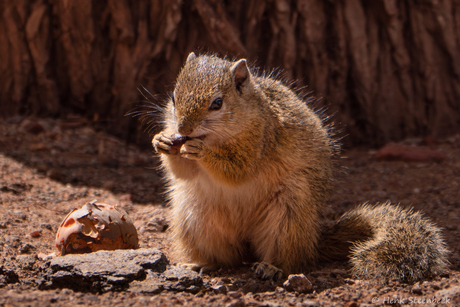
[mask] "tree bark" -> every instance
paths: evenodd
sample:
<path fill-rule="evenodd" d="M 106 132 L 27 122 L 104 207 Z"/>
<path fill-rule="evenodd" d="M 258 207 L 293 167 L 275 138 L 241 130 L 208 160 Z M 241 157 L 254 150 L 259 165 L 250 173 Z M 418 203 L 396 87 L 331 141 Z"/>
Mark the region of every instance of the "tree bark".
<path fill-rule="evenodd" d="M 303 0 L 235 1 L 213 0 L 109 0 L 103 1 L 29 0 L 2 0 L 0 6 L 0 113 L 8 117 L 16 114 L 40 116 L 63 116 L 68 113 L 78 113 L 103 122 L 111 132 L 131 137 L 137 123 L 124 115 L 142 99 L 136 88 L 142 85 L 161 100 L 171 91 L 175 77 L 190 51 L 218 53 L 231 58 L 243 56 L 256 65 L 268 70 L 280 68 L 285 79 L 296 81 L 298 87 L 308 85 L 307 90 L 322 98 L 320 106 L 327 106 L 339 128 L 344 130 L 350 143 L 376 145 L 408 137 L 430 135 L 443 136 L 459 132 L 460 123 L 460 59 L 459 54 L 460 32 L 460 0 L 372 0 Z"/>

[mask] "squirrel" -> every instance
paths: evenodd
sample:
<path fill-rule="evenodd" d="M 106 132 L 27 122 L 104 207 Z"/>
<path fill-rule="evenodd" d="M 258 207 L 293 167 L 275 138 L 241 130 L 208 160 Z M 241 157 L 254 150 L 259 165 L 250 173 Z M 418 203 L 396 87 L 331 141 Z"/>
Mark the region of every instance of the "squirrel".
<path fill-rule="evenodd" d="M 332 226 L 326 226 L 322 215 L 334 176 L 334 157 L 340 148 L 321 118 L 290 88 L 271 76 L 259 75 L 255 69 L 249 67 L 245 59 L 233 61 L 213 55 L 197 55 L 191 52 L 177 78 L 173 94 L 164 107 L 162 114 L 164 130 L 154 136 L 152 143 L 161 160 L 161 166 L 167 179 L 171 210 L 171 228 L 173 244 L 181 255 L 191 261 L 190 268 L 200 269 L 237 266 L 243 263 L 254 263 L 254 272 L 262 278 L 276 280 L 287 274 L 303 272 L 312 269 L 319 261 L 349 258 L 353 276 L 384 282 L 395 279 L 409 283 L 432 277 L 448 268 L 447 250 L 441 234 L 441 230 L 420 213 L 387 203 L 374 205 L 364 204 L 346 213 Z"/>

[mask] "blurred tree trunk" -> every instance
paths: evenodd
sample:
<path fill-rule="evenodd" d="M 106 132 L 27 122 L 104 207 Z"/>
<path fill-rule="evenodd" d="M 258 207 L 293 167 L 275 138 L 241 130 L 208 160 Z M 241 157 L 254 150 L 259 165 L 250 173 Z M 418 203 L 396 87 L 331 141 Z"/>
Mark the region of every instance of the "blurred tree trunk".
<path fill-rule="evenodd" d="M 328 106 L 339 126 L 344 127 L 352 143 L 378 144 L 407 137 L 431 134 L 440 136 L 458 132 L 460 125 L 460 59 L 459 54 L 460 0 L 404 0 L 305 0 L 235 1 L 213 0 L 109 0 L 103 1 L 27 0 L 2 0 L 0 6 L 0 115 L 7 116 L 18 114 L 43 116 L 77 113 L 105 122 L 112 132 L 126 135 L 133 126 L 132 119 L 124 116 L 140 99 L 136 88 L 143 85 L 162 100 L 172 88 L 175 77 L 189 51 L 214 52 L 232 57 L 246 57 L 256 65 L 266 69 L 281 68 L 286 79 L 298 79 L 297 86 L 305 85 Z"/>

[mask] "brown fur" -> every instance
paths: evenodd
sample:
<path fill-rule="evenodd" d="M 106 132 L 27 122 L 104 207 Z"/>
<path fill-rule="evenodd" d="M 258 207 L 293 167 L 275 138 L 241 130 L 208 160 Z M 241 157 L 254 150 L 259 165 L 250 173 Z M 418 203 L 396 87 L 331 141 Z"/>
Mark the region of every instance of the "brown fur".
<path fill-rule="evenodd" d="M 345 214 L 341 220 L 361 220 L 371 225 L 374 232 L 372 239 L 359 241 L 353 245 L 351 255 L 352 273 L 358 277 L 376 279 L 383 282 L 395 279 L 410 283 L 420 280 L 430 278 L 445 271 L 448 264 L 446 257 L 448 252 L 442 239 L 440 229 L 432 223 L 419 212 L 414 212 L 410 209 L 403 209 L 385 202 L 385 204 L 378 206 L 363 205 Z"/>
<path fill-rule="evenodd" d="M 362 207 L 353 212 L 363 214 L 363 218 L 354 218 L 351 213 L 330 230 L 321 230 L 321 210 L 325 202 L 333 175 L 331 158 L 338 149 L 321 120 L 294 92 L 277 80 L 253 75 L 248 68 L 245 60 L 234 62 L 212 56 L 196 56 L 192 53 L 178 76 L 173 97 L 165 110 L 165 130 L 153 138 L 153 145 L 161 155 L 162 165 L 169 183 L 172 213 L 172 229 L 173 239 L 180 253 L 193 262 L 204 265 L 237 265 L 245 261 L 261 261 L 278 267 L 286 273 L 300 272 L 311 267 L 320 255 L 319 242 L 343 242 L 336 256 L 347 253 L 351 245 L 347 239 L 359 240 L 371 237 L 381 229 L 370 232 L 356 235 L 346 235 L 359 231 L 360 225 L 374 225 L 376 220 L 372 217 L 374 208 Z M 169 151 L 171 134 L 179 134 L 191 138 L 182 146 L 179 155 Z M 356 251 L 352 262 L 360 268 L 353 270 L 360 276 L 364 276 L 364 264 L 358 260 L 365 247 L 363 243 L 352 248 Z M 214 111 L 210 107 L 216 99 L 222 99 L 222 108 Z M 439 257 L 444 255 L 441 250 Z"/>

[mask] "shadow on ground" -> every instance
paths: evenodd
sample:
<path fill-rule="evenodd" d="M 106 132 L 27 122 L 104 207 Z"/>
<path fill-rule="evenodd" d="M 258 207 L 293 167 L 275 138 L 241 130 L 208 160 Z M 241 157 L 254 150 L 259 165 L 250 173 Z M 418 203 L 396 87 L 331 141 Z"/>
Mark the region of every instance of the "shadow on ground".
<path fill-rule="evenodd" d="M 123 195 L 138 203 L 156 203 L 165 201 L 162 197 L 163 186 L 158 169 L 158 160 L 154 155 L 153 150 L 141 151 L 138 147 L 126 143 L 102 131 L 96 131 L 85 119 L 77 117 L 66 120 L 36 119 L 16 117 L 0 122 L 0 152 L 34 169 L 53 180 L 78 187 L 85 186 L 106 189 L 118 195 Z M 27 188 L 16 186 L 13 181 L 10 186 L 2 187 L 13 191 Z"/>

